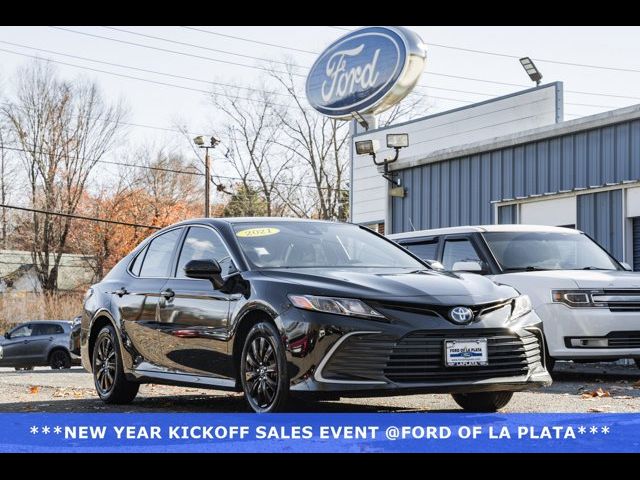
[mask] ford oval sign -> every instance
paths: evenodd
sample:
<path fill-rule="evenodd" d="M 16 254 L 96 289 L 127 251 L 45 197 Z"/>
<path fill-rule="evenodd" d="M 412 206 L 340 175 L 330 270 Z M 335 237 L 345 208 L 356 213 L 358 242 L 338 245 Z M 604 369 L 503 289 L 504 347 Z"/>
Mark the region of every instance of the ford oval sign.
<path fill-rule="evenodd" d="M 330 45 L 319 57 L 310 69 L 306 84 L 306 95 L 312 107 L 322 114 L 335 118 L 351 118 L 354 113 L 365 114 L 377 114 L 399 102 L 413 89 L 423 71 L 426 55 L 426 51 L 422 41 L 417 34 L 401 27 L 367 27 L 349 33 Z"/>

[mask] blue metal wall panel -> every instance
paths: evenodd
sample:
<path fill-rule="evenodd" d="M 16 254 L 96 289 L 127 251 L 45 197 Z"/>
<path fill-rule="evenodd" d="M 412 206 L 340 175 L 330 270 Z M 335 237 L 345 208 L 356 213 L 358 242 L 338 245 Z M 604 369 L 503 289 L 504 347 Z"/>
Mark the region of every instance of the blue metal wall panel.
<path fill-rule="evenodd" d="M 589 194 L 585 194 L 577 196 L 577 228 L 590 235 L 618 259 L 622 260 L 624 245 L 622 226 L 623 218 L 622 205 L 623 199 L 622 190 L 611 190 Z"/>
<path fill-rule="evenodd" d="M 423 229 L 469 224 L 492 223 L 494 212 L 491 202 L 577 189 L 582 189 L 614 182 L 640 180 L 640 119 L 600 128 L 557 136 L 534 142 L 425 165 L 399 171 L 400 177 L 407 190 L 406 198 L 394 198 L 392 202 L 392 232 L 410 231 L 409 214 L 414 228 Z"/>

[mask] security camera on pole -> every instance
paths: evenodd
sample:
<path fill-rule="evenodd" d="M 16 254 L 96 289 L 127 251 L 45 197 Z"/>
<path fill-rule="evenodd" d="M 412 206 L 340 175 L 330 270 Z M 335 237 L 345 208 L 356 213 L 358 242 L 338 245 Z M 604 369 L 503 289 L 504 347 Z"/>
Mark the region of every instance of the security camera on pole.
<path fill-rule="evenodd" d="M 206 218 L 210 217 L 210 184 L 211 180 L 210 169 L 210 163 L 209 150 L 214 148 L 221 142 L 213 136 L 210 137 L 210 144 L 206 146 L 205 141 L 203 136 L 198 136 L 194 138 L 194 144 L 199 148 L 205 148 L 205 196 L 204 217 Z"/>

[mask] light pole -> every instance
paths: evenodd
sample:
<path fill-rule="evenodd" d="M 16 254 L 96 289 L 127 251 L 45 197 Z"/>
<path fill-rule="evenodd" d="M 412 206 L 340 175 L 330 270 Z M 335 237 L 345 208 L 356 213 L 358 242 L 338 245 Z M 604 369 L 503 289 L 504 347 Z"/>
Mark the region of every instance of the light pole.
<path fill-rule="evenodd" d="M 205 148 L 205 196 L 204 217 L 207 218 L 210 216 L 210 181 L 211 183 L 209 150 L 214 148 L 221 142 L 213 136 L 210 137 L 210 144 L 206 146 L 205 141 L 203 136 L 198 136 L 194 138 L 195 145 L 199 148 Z"/>

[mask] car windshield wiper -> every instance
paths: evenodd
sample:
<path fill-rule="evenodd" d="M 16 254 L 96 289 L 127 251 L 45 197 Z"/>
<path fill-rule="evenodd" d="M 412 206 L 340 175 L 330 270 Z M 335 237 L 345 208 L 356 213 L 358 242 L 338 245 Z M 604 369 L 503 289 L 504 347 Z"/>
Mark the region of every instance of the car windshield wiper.
<path fill-rule="evenodd" d="M 524 267 L 519 267 L 503 268 L 503 271 L 545 271 L 550 269 L 548 269 L 532 266 L 522 266 Z"/>

